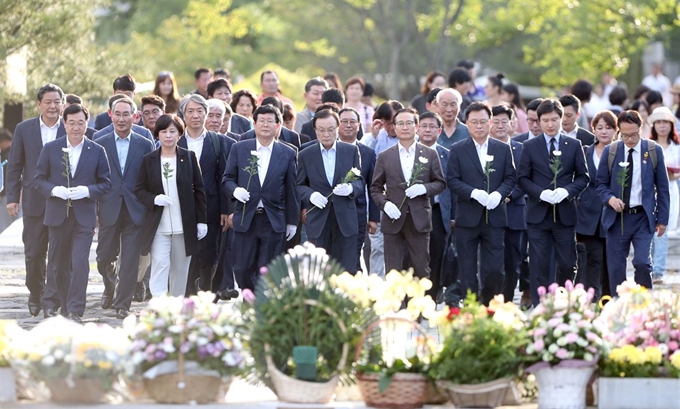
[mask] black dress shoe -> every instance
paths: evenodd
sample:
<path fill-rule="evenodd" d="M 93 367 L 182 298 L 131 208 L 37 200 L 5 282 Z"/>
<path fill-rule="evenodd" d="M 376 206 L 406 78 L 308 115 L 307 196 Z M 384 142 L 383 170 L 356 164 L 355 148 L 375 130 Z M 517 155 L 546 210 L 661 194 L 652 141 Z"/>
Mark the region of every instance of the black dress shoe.
<path fill-rule="evenodd" d="M 34 317 L 38 316 L 38 315 L 41 310 L 41 305 L 39 302 L 37 303 L 30 300 L 29 299 L 28 304 L 29 313 Z"/>
<path fill-rule="evenodd" d="M 119 319 L 124 319 L 129 316 L 129 310 L 123 308 L 120 308 L 116 309 L 116 318 Z"/>
<path fill-rule="evenodd" d="M 113 294 L 109 293 L 105 290 L 102 295 L 101 300 L 101 305 L 102 309 L 110 309 L 113 303 Z"/>
<path fill-rule="evenodd" d="M 136 283 L 136 288 L 135 292 L 133 296 L 133 301 L 138 302 L 143 302 L 146 294 L 146 287 L 143 281 Z"/>
<path fill-rule="evenodd" d="M 226 288 L 222 290 L 217 292 L 217 294 L 221 300 L 229 300 L 234 298 L 238 298 L 239 294 L 238 290 L 237 290 L 233 288 Z"/>
<path fill-rule="evenodd" d="M 76 323 L 82 324 L 82 320 L 80 316 L 79 315 L 75 313 L 69 312 L 66 318 Z"/>
<path fill-rule="evenodd" d="M 152 295 L 149 289 L 147 287 L 145 297 L 144 296 L 144 301 L 148 301 L 148 300 L 152 299 Z"/>
<path fill-rule="evenodd" d="M 44 318 L 48 318 L 57 316 L 58 314 L 56 310 L 57 309 L 50 308 L 46 308 L 44 311 Z"/>

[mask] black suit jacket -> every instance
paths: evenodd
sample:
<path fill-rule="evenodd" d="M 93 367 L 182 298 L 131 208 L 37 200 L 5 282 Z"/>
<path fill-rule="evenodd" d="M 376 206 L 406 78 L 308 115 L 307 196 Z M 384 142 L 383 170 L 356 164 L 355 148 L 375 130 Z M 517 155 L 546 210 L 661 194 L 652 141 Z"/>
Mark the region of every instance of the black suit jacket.
<path fill-rule="evenodd" d="M 111 119 L 108 113 L 109 112 L 105 112 L 100 114 L 95 118 L 94 129 L 98 131 L 104 128 L 112 123 Z"/>
<path fill-rule="evenodd" d="M 519 231 L 526 230 L 526 195 L 519 187 L 517 183 L 511 194 L 510 200 L 507 204 L 508 228 Z M 520 162 L 522 147 L 523 147 L 522 143 L 512 140 L 510 142 L 515 166 L 518 166 Z"/>
<path fill-rule="evenodd" d="M 198 252 L 197 223 L 207 223 L 206 214 L 206 196 L 203 181 L 199 164 L 194 153 L 177 146 L 176 150 L 177 160 L 177 171 L 176 178 L 185 244 L 186 256 L 192 256 Z M 157 195 L 164 193 L 160 154 L 160 148 L 142 157 L 143 158 L 134 192 L 139 201 L 147 208 L 147 214 L 143 223 L 140 241 L 141 254 L 145 255 L 150 252 L 151 246 L 162 217 L 164 207 L 155 205 L 154 200 Z"/>
<path fill-rule="evenodd" d="M 579 127 L 576 138 L 577 139 L 581 142 L 582 146 L 591 146 L 595 142 L 595 138 L 594 134 L 584 129 Z"/>
<path fill-rule="evenodd" d="M 584 148 L 585 156 L 590 178 L 588 185 L 579 196 L 577 208 L 578 212 L 578 220 L 575 229 L 577 233 L 590 236 L 605 237 L 606 232 L 602 227 L 600 221 L 603 209 L 603 205 L 597 192 L 596 185 L 598 169 L 595 167 L 594 154 L 597 144 L 595 144 Z"/>
<path fill-rule="evenodd" d="M 231 117 L 230 122 L 231 126 L 230 127 L 230 132 L 240 135 L 252 129 L 251 123 L 247 118 L 241 115 L 234 113 Z"/>

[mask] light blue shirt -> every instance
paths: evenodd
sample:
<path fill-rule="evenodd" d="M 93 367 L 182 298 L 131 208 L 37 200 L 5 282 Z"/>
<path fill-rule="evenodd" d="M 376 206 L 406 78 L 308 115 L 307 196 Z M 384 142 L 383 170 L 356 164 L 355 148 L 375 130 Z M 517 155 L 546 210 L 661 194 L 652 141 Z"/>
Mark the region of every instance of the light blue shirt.
<path fill-rule="evenodd" d="M 319 144 L 321 150 L 321 154 L 324 166 L 325 173 L 329 184 L 332 188 L 333 184 L 334 174 L 336 159 L 336 152 L 337 142 L 334 142 L 333 146 L 328 150 L 320 143 Z"/>
<path fill-rule="evenodd" d="M 126 138 L 122 138 L 114 131 L 116 147 L 119 162 L 121 170 L 121 173 L 125 174 L 124 173 L 125 166 L 130 144 L 131 132 Z"/>
<path fill-rule="evenodd" d="M 546 150 L 547 148 L 549 154 L 552 154 L 550 143 L 550 142 L 552 138 L 544 133 L 543 135 L 545 139 L 546 145 Z M 560 137 L 560 133 L 558 131 L 558 134 L 554 136 L 555 140 L 555 150 L 559 150 Z"/>
<path fill-rule="evenodd" d="M 385 130 L 381 129 L 378 134 L 374 148 L 377 156 L 383 151 L 397 144 L 398 142 L 398 137 L 393 137 L 389 136 Z"/>
<path fill-rule="evenodd" d="M 0 163 L 0 193 L 2 193 L 4 189 L 4 168 L 8 162 L 8 160 L 7 159 L 1 162 Z"/>

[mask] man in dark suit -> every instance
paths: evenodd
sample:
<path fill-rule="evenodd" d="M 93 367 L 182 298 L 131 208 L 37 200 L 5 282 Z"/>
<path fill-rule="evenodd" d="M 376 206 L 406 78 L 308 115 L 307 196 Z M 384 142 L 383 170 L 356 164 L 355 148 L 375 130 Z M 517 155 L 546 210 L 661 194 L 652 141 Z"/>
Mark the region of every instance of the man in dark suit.
<path fill-rule="evenodd" d="M 351 274 L 356 274 L 356 239 L 358 232 L 356 217 L 357 212 L 355 198 L 365 193 L 365 188 L 360 169 L 359 151 L 357 147 L 337 141 L 337 131 L 340 124 L 338 115 L 329 109 L 317 113 L 312 121 L 319 136 L 317 145 L 300 152 L 296 188 L 298 196 L 308 212 L 305 223 L 308 237 L 311 243 L 326 250 L 329 255 L 335 259 Z M 349 173 L 355 172 L 353 182 L 342 182 Z"/>
<path fill-rule="evenodd" d="M 536 98 L 528 103 L 526 107 L 527 119 L 527 124 L 529 128 L 529 131 L 512 137 L 513 140 L 518 142 L 523 143 L 530 139 L 540 136 L 543 132 L 540 125 L 536 111 L 541 102 L 545 99 L 542 98 Z"/>
<path fill-rule="evenodd" d="M 449 186 L 441 193 L 429 199 L 433 210 L 432 215 L 433 228 L 430 237 L 430 278 L 434 286 L 426 293 L 435 299 L 442 287 L 450 285 L 453 280 L 451 272 L 442 271 L 442 265 L 449 237 L 451 233 L 455 218 L 455 207 Z M 446 179 L 446 165 L 449 159 L 449 150 L 438 144 L 438 138 L 442 130 L 442 119 L 438 114 L 431 112 L 425 112 L 419 116 L 418 135 L 422 144 L 437 151 L 442 165 L 443 175 Z"/>
<path fill-rule="evenodd" d="M 255 110 L 254 115 L 256 136 L 254 140 L 243 140 L 233 145 L 228 158 L 223 183 L 228 195 L 237 201 L 231 221 L 234 227 L 233 253 L 240 256 L 235 258 L 234 271 L 242 289 L 255 289 L 260 268 L 265 266 L 283 251 L 285 242 L 295 236 L 300 215 L 300 202 L 295 192 L 296 174 L 296 154 L 295 150 L 275 140 L 282 123 L 281 111 L 270 105 L 262 105 Z"/>
<path fill-rule="evenodd" d="M 312 120 L 318 106 L 322 104 L 321 99 L 323 92 L 329 88 L 327 81 L 321 77 L 316 77 L 309 80 L 305 85 L 303 96 L 306 104 L 305 109 L 304 109 L 296 114 L 295 130 L 297 133 L 301 133 L 302 125 Z"/>
<path fill-rule="evenodd" d="M 134 100 L 135 96 L 136 84 L 134 79 L 130 74 L 126 74 L 116 78 L 113 83 L 113 95 L 124 95 Z M 111 101 L 109 101 L 109 111 L 100 114 L 96 117 L 94 127 L 97 131 L 101 130 L 108 126 L 112 123 L 110 115 Z M 112 132 L 111 128 L 106 134 Z"/>
<path fill-rule="evenodd" d="M 626 278 L 626 259 L 632 242 L 634 250 L 633 265 L 635 269 L 635 282 L 647 288 L 652 289 L 650 249 L 654 233 L 660 238 L 664 233 L 669 219 L 669 210 L 670 200 L 668 180 L 662 147 L 646 140 L 641 140 L 642 119 L 637 111 L 623 111 L 618 118 L 618 125 L 623 143 L 615 142 L 605 148 L 600 159 L 597 175 L 597 191 L 604 206 L 602 224 L 606 232 L 607 261 L 611 294 L 615 295 L 618 287 Z M 623 190 L 618 180 L 623 167 L 627 170 Z M 655 149 L 657 161 L 655 168 L 650 153 L 650 149 Z M 617 149 L 613 160 L 609 160 L 611 148 Z"/>
<path fill-rule="evenodd" d="M 207 233 L 203 239 L 199 241 L 199 252 L 197 256 L 192 258 L 189 270 L 187 289 L 187 295 L 192 295 L 199 291 L 211 291 L 212 282 L 218 263 L 217 257 L 219 252 L 219 240 L 222 231 L 226 230 L 229 211 L 226 193 L 221 187 L 221 180 L 226 165 L 227 155 L 227 141 L 226 137 L 217 133 L 205 130 L 206 117 L 208 113 L 208 102 L 198 94 L 193 94 L 183 100 L 180 107 L 187 125 L 184 136 L 180 138 L 178 145 L 195 153 L 199 161 L 207 198 Z"/>
<path fill-rule="evenodd" d="M 196 70 L 194 74 L 195 78 L 195 83 L 196 89 L 191 92 L 191 94 L 196 95 L 201 95 L 204 99 L 208 98 L 207 88 L 213 77 L 213 71 L 207 68 L 201 67 Z"/>
<path fill-rule="evenodd" d="M 89 251 L 93 238 L 97 215 L 97 201 L 105 195 L 111 188 L 109 165 L 104 148 L 84 137 L 89 115 L 88 110 L 80 105 L 73 105 L 64 110 L 64 118 L 67 136 L 47 143 L 41 152 L 36 168 L 32 187 L 40 192 L 46 199 L 44 222 L 49 228 L 49 249 L 47 271 L 47 282 L 42 301 L 45 318 L 56 316 L 59 305 L 64 309 L 68 318 L 80 323 L 85 307 L 89 270 Z"/>
<path fill-rule="evenodd" d="M 300 137 L 298 133 L 294 131 L 281 126 L 276 137 L 277 140 L 284 142 L 298 151 L 301 149 Z M 261 105 L 270 105 L 275 107 L 281 112 L 283 112 L 283 105 L 280 99 L 276 97 L 268 97 L 263 100 Z M 251 139 L 255 139 L 256 131 L 253 129 L 241 134 L 239 141 Z"/>
<path fill-rule="evenodd" d="M 156 122 L 161 116 L 165 114 L 166 106 L 165 101 L 160 97 L 156 95 L 143 96 L 141 100 L 141 114 L 144 127 L 152 133 L 154 132 Z M 155 138 L 151 139 L 155 141 Z"/>
<path fill-rule="evenodd" d="M 578 126 L 577 120 L 579 120 L 581 108 L 581 101 L 573 95 L 569 94 L 561 97 L 559 100 L 563 107 L 564 113 L 562 120 L 562 131 L 568 136 L 579 140 L 583 146 L 590 146 L 595 142 L 595 138 L 594 134 Z"/>
<path fill-rule="evenodd" d="M 137 114 L 134 119 L 132 127 L 132 131 L 152 141 L 154 141 L 151 131 L 143 126 L 137 125 L 136 122 L 138 121 Z M 112 123 L 108 122 L 110 123 L 94 133 L 92 139 L 96 141 L 100 137 L 109 134 L 114 131 L 114 127 Z M 112 115 L 111 108 L 114 102 L 128 95 L 124 94 L 119 94 L 112 96 L 109 100 L 109 109 L 106 114 L 110 116 Z"/>
<path fill-rule="evenodd" d="M 446 186 L 439 157 L 437 152 L 415 141 L 416 129 L 418 125 L 418 117 L 416 111 L 409 109 L 400 109 L 394 114 L 393 121 L 398 139 L 398 143 L 378 154 L 374 176 L 370 190 L 373 199 L 384 213 L 381 220 L 381 229 L 384 236 L 385 271 L 401 270 L 404 253 L 403 249 L 406 246 L 415 276 L 422 278 L 430 276 L 430 258 L 429 249 L 430 233 L 432 229 L 432 210 L 429 198 L 444 192 Z"/>
<path fill-rule="evenodd" d="M 343 142 L 357 146 L 359 150 L 362 177 L 365 182 L 364 193 L 355 196 L 355 200 L 357 211 L 358 229 L 356 255 L 357 271 L 362 269 L 360 259 L 363 246 L 366 239 L 366 231 L 373 235 L 377 228 L 377 224 L 380 219 L 380 211 L 368 192 L 373 177 L 376 160 L 376 155 L 373 149 L 361 143 L 358 143 L 358 131 L 360 128 L 360 114 L 352 108 L 343 108 L 339 113 L 340 122 L 339 135 L 339 140 Z"/>
<path fill-rule="evenodd" d="M 215 99 L 223 101 L 229 110 L 228 127 L 225 131 L 227 135 L 231 133 L 239 135 L 251 130 L 251 123 L 247 118 L 241 115 L 233 113 L 229 104 L 232 99 L 232 89 L 231 84 L 228 79 L 222 78 L 217 78 L 208 84 L 207 89 L 207 95 L 206 100 Z M 214 132 L 220 132 L 218 130 Z"/>
<path fill-rule="evenodd" d="M 74 104 L 78 104 L 83 105 L 83 101 L 78 95 L 72 94 L 66 94 L 65 99 L 65 104 L 62 105 L 62 111 L 69 106 Z M 96 129 L 88 127 L 86 130 L 85 135 L 88 139 L 93 140 L 94 134 L 96 133 Z"/>
<path fill-rule="evenodd" d="M 513 301 L 518 279 L 520 280 L 520 291 L 529 295 L 529 284 L 528 275 L 524 278 L 520 273 L 520 265 L 523 259 L 523 252 L 526 245 L 526 201 L 524 193 L 516 185 L 510 196 L 505 198 L 508 224 L 505 230 L 504 247 L 504 277 L 503 294 L 506 301 Z M 490 135 L 493 138 L 510 146 L 515 164 L 519 164 L 522 144 L 510 138 L 510 134 L 513 128 L 513 122 L 516 118 L 513 109 L 505 104 L 492 107 L 493 118 L 491 122 Z M 530 304 L 528 297 L 524 302 Z"/>
<path fill-rule="evenodd" d="M 140 261 L 139 240 L 141 229 L 145 215 L 145 209 L 133 193 L 143 156 L 154 150 L 154 144 L 142 136 L 131 131 L 131 127 L 136 111 L 136 106 L 131 99 L 125 97 L 114 102 L 112 109 L 114 132 L 99 138 L 97 142 L 106 152 L 111 170 L 111 190 L 99 200 L 98 214 L 99 220 L 99 231 L 97 247 L 97 269 L 102 276 L 105 288 L 102 297 L 101 305 L 103 309 L 114 308 L 118 319 L 125 319 L 128 315 L 136 286 Z M 120 268 L 116 272 L 115 263 L 120 253 Z"/>
<path fill-rule="evenodd" d="M 26 271 L 26 286 L 30 292 L 28 304 L 29 311 L 32 316 L 37 316 L 41 308 L 41 300 L 45 284 L 46 258 L 48 242 L 48 229 L 44 224 L 45 198 L 31 187 L 39 156 L 45 143 L 64 136 L 66 132 L 61 116 L 64 94 L 58 86 L 46 83 L 38 92 L 36 101 L 41 114 L 37 117 L 26 120 L 16 126 L 7 167 L 6 189 L 7 197 L 7 210 L 10 216 L 18 217 L 20 200 L 22 205 L 24 226 L 22 237 L 24 248 Z"/>
<path fill-rule="evenodd" d="M 511 149 L 507 144 L 488 137 L 492 118 L 492 110 L 485 102 L 472 102 L 466 110 L 466 120 L 471 138 L 452 145 L 449 158 L 447 174 L 449 187 L 457 198 L 455 222 L 456 234 L 456 247 L 463 294 L 469 291 L 478 295 L 478 282 L 482 284 L 480 300 L 486 305 L 498 294 L 502 293 L 503 286 L 504 246 L 504 233 L 507 226 L 506 199 L 511 194 L 516 182 L 516 178 Z M 479 250 L 481 259 L 478 279 L 477 256 Z"/>
<path fill-rule="evenodd" d="M 568 280 L 573 280 L 576 272 L 576 254 L 575 225 L 577 220 L 576 198 L 587 186 L 589 178 L 581 143 L 579 140 L 559 134 L 563 109 L 559 101 L 552 99 L 546 99 L 538 106 L 537 113 L 543 132 L 542 137 L 532 138 L 523 144 L 519 168 L 519 187 L 529 196 L 526 219 L 530 250 L 530 278 L 532 303 L 536 305 L 539 300 L 537 291 L 538 287 L 549 287 L 549 283 L 551 249 L 554 249 L 558 268 L 556 280 L 561 286 Z M 553 170 L 558 171 L 556 176 Z"/>

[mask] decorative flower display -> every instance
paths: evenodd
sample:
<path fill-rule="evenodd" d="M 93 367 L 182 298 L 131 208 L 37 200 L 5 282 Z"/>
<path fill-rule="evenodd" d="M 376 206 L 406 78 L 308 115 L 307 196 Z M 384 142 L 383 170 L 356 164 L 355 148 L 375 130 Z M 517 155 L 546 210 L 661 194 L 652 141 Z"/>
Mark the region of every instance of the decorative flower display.
<path fill-rule="evenodd" d="M 9 348 L 9 344 L 11 339 L 12 333 L 16 333 L 21 331 L 17 324 L 15 320 L 0 320 L 0 367 L 6 367 L 10 366 Z"/>

